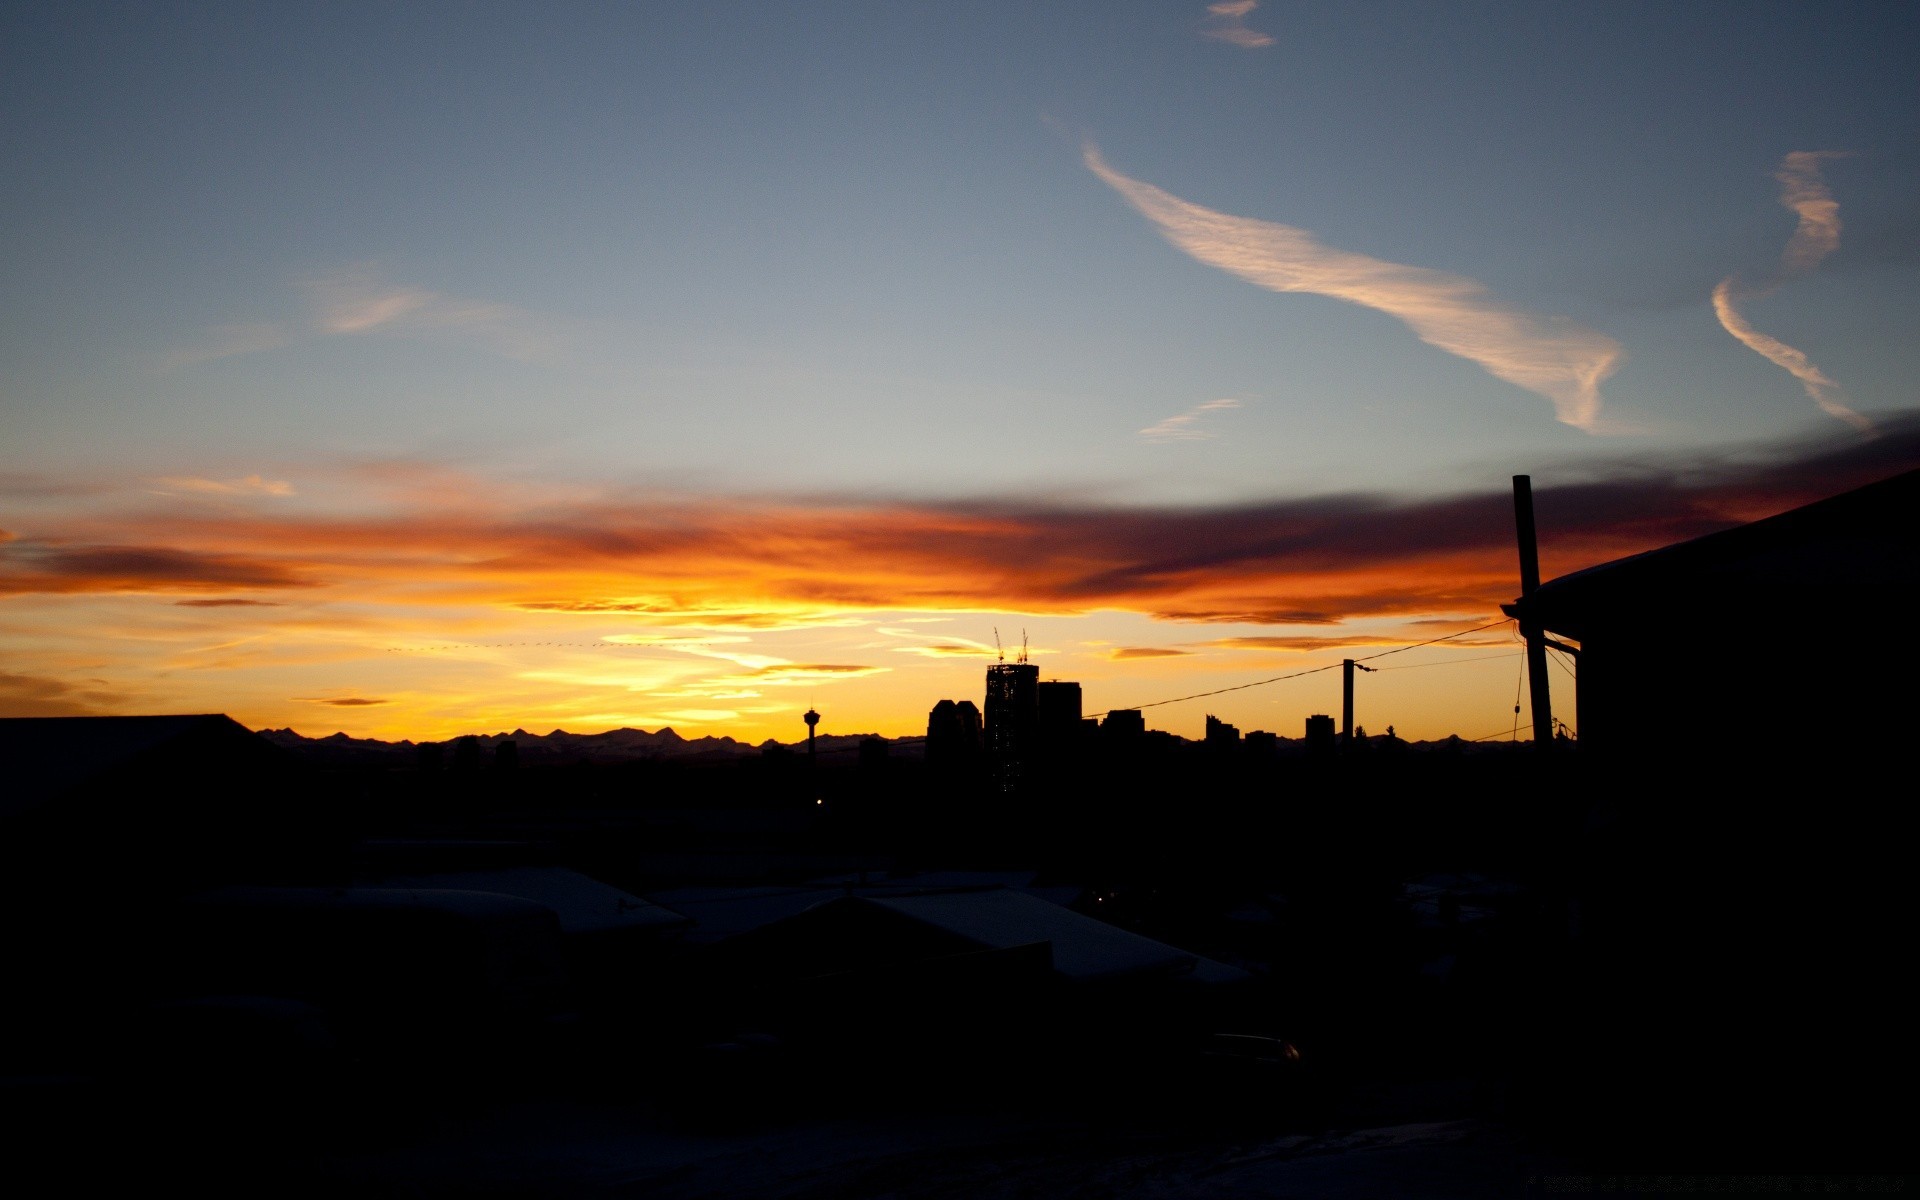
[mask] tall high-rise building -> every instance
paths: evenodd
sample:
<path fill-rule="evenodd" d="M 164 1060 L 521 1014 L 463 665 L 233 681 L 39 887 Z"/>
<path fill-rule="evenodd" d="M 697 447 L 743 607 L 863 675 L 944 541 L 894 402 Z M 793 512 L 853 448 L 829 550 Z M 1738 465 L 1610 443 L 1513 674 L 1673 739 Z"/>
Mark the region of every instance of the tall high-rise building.
<path fill-rule="evenodd" d="M 1036 702 L 1039 733 L 1042 742 L 1054 749 L 1062 749 L 1072 744 L 1079 735 L 1082 715 L 1082 689 L 1078 682 L 1051 680 L 1037 683 Z"/>
<path fill-rule="evenodd" d="M 1026 662 L 999 662 L 987 668 L 984 730 L 989 765 L 995 789 L 1003 792 L 1018 790 L 1033 749 L 1038 723 L 1038 667 Z"/>
<path fill-rule="evenodd" d="M 925 748 L 926 762 L 936 766 L 959 766 L 977 762 L 981 752 L 981 711 L 969 700 L 955 701 L 943 699 L 930 711 Z"/>

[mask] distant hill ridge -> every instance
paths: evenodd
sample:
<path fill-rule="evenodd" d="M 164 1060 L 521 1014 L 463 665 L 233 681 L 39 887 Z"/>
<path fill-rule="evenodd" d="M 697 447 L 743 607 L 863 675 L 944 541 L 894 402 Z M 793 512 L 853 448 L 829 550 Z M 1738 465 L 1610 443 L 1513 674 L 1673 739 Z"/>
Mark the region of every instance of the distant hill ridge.
<path fill-rule="evenodd" d="M 490 761 L 493 747 L 508 740 L 515 743 L 521 763 L 529 765 L 586 761 L 604 763 L 651 759 L 688 759 L 738 757 L 781 746 L 804 752 L 805 740 L 782 744 L 771 738 L 757 745 L 722 736 L 683 737 L 669 726 L 655 732 L 628 727 L 583 735 L 558 729 L 543 735 L 517 728 L 509 733 L 470 734 Z M 342 765 L 351 763 L 412 765 L 422 745 L 442 745 L 450 756 L 459 736 L 438 742 L 387 741 L 351 737 L 342 732 L 311 738 L 287 728 L 259 730 L 259 736 L 302 757 Z M 856 747 L 873 734 L 821 735 L 816 741 L 820 750 Z"/>

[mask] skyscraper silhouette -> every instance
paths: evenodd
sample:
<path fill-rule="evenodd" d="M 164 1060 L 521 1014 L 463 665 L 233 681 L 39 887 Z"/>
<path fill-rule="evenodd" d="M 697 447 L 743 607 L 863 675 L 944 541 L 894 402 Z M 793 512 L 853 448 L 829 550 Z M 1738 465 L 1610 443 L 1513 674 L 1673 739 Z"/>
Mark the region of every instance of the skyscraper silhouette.
<path fill-rule="evenodd" d="M 1021 660 L 1014 663 L 998 662 L 987 669 L 985 705 L 985 737 L 993 787 L 998 792 L 1018 791 L 1032 752 L 1038 723 L 1038 667 Z"/>

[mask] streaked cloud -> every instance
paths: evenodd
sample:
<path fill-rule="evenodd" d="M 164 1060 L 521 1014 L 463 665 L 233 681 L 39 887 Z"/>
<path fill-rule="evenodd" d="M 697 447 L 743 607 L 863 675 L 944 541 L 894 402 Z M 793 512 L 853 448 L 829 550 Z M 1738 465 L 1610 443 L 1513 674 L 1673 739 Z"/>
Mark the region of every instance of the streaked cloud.
<path fill-rule="evenodd" d="M 266 479 L 256 473 L 239 479 L 220 480 L 186 477 L 164 477 L 154 481 L 168 490 L 213 495 L 264 495 L 282 497 L 296 494 L 290 482 Z"/>
<path fill-rule="evenodd" d="M 1224 638 L 1209 641 L 1203 644 L 1213 648 L 1307 653 L 1358 648 L 1405 647 L 1420 644 L 1427 639 L 1415 639 L 1383 634 L 1339 636 L 1275 636 L 1261 635 Z M 1502 636 L 1456 638 L 1443 644 L 1450 647 L 1509 645 L 1512 638 Z"/>
<path fill-rule="evenodd" d="M 1716 316 L 1728 333 L 1755 352 L 1766 358 L 1799 380 L 1807 394 L 1822 411 L 1867 434 L 1875 433 L 1874 424 L 1840 400 L 1840 386 L 1829 377 L 1803 352 L 1754 328 L 1744 317 L 1736 305 L 1736 282 L 1730 277 L 1717 284 L 1712 294 L 1712 303 Z M 1746 298 L 1767 293 L 1742 293 Z"/>
<path fill-rule="evenodd" d="M 1167 647 L 1116 647 L 1106 654 L 1107 659 L 1119 661 L 1188 656 L 1192 654 L 1191 650 Z"/>
<path fill-rule="evenodd" d="M 1169 417 L 1151 426 L 1141 429 L 1138 436 L 1152 441 L 1215 439 L 1219 434 L 1197 427 L 1201 419 L 1206 413 L 1241 407 L 1239 401 L 1232 399 L 1216 399 L 1198 405 L 1184 413 Z"/>
<path fill-rule="evenodd" d="M 361 265 L 313 278 L 304 287 L 314 307 L 317 329 L 332 335 L 392 334 L 456 338 L 515 360 L 534 362 L 550 359 L 571 340 L 552 321 L 507 304 L 452 296 L 422 287 L 389 282 L 374 266 Z"/>
<path fill-rule="evenodd" d="M 125 593 L 217 598 L 267 589 L 303 589 L 302 620 L 319 604 L 378 604 L 419 610 L 446 637 L 457 614 L 540 613 L 629 622 L 641 638 L 715 630 L 694 640 L 661 642 L 660 651 L 722 660 L 743 671 L 796 666 L 741 640 L 764 631 L 892 625 L 907 612 L 1082 614 L 1106 609 L 1189 623 L 1335 626 L 1358 617 L 1483 619 L 1514 594 L 1510 495 L 1504 487 L 1438 497 L 1332 494 L 1208 508 L 1100 506 L 1005 498 L 960 502 L 777 503 L 696 496 L 557 500 L 540 507 L 500 499 L 478 481 L 465 500 L 340 515 L 159 503 L 142 512 L 77 514 L 56 530 L 36 524 L 0 546 L 0 595 Z M 1663 471 L 1642 462 L 1535 492 L 1548 575 L 1747 521 L 1920 464 L 1920 415 L 1889 423 L 1881 439 L 1797 444 L 1723 461 L 1686 461 Z M 931 658 L 982 658 L 989 650 L 980 640 L 923 634 L 896 650 Z"/>
<path fill-rule="evenodd" d="M 976 657 L 997 657 L 1001 652 L 992 647 L 964 639 L 951 642 L 893 648 L 895 652 L 931 658 Z"/>
<path fill-rule="evenodd" d="M 1208 16 L 1203 36 L 1246 48 L 1257 48 L 1273 45 L 1274 37 L 1250 28 L 1245 24 L 1245 18 L 1258 7 L 1258 0 L 1224 0 L 1207 6 Z"/>
<path fill-rule="evenodd" d="M 353 697 L 324 698 L 320 697 L 295 697 L 301 701 L 339 707 L 348 707 L 353 708 L 377 706 L 391 704 L 390 700 L 384 699 Z"/>
<path fill-rule="evenodd" d="M 1602 401 L 1599 386 L 1616 368 L 1624 355 L 1618 341 L 1564 319 L 1534 316 L 1492 299 L 1478 281 L 1425 268 L 1399 264 L 1322 246 L 1308 230 L 1209 210 L 1117 172 L 1090 142 L 1083 147 L 1084 164 L 1154 224 L 1170 243 L 1199 261 L 1276 293 L 1303 292 L 1327 296 L 1384 312 L 1404 322 L 1422 341 L 1479 365 L 1491 375 L 1551 400 L 1560 421 L 1591 432 L 1598 420 Z"/>
<path fill-rule="evenodd" d="M 582 615 L 622 615 L 647 618 L 653 623 L 719 630 L 746 629 L 765 631 L 809 628 L 858 626 L 866 623 L 863 617 L 838 611 L 819 611 L 797 605 L 785 611 L 763 606 L 730 606 L 677 601 L 666 597 L 664 598 L 540 599 L 521 601 L 515 606 L 530 612 L 568 613 Z"/>
<path fill-rule="evenodd" d="M 504 303 L 456 296 L 417 285 L 392 282 L 375 264 L 359 264 L 311 277 L 297 285 L 310 305 L 309 317 L 282 322 L 234 323 L 212 326 L 191 343 L 162 355 L 156 369 L 167 371 L 223 359 L 272 351 L 312 337 L 379 335 L 453 341 L 521 362 L 549 362 L 579 339 L 559 321 Z"/>
<path fill-rule="evenodd" d="M 713 682 L 720 685 L 740 685 L 795 686 L 820 683 L 886 673 L 891 668 L 862 664 L 791 664 L 783 663 L 758 668 L 748 675 L 718 676 Z"/>
<path fill-rule="evenodd" d="M 0 671 L 0 717 L 94 716 L 114 712 L 127 702 L 128 697 L 99 681 L 72 682 L 34 674 Z"/>
<path fill-rule="evenodd" d="M 1824 373 L 1805 353 L 1754 328 L 1739 308 L 1742 302 L 1772 295 L 1786 282 L 1809 273 L 1838 248 L 1842 225 L 1837 204 L 1821 177 L 1820 161 L 1847 156 L 1842 152 L 1798 151 L 1787 154 L 1774 176 L 1781 185 L 1780 204 L 1796 214 L 1796 227 L 1785 248 L 1777 275 L 1758 286 L 1742 285 L 1736 276 L 1727 276 L 1714 287 L 1711 299 L 1716 318 L 1733 338 L 1795 377 L 1821 411 L 1871 436 L 1875 431 L 1875 424 L 1842 401 L 1840 386 Z"/>
<path fill-rule="evenodd" d="M 244 607 L 281 607 L 281 603 L 243 598 L 224 598 L 187 599 L 172 601 L 175 606 L 205 608 Z"/>
<path fill-rule="evenodd" d="M 72 544 L 41 539 L 20 538 L 0 545 L 0 595 L 82 593 L 154 593 L 261 588 L 311 587 L 312 581 L 275 560 L 273 549 L 263 546 L 238 552 L 189 550 L 163 545 Z"/>
<path fill-rule="evenodd" d="M 1819 152 L 1795 151 L 1785 157 L 1774 177 L 1782 186 L 1780 203 L 1796 214 L 1797 225 L 1783 253 L 1782 269 L 1790 277 L 1808 273 L 1837 248 L 1842 227 L 1838 214 L 1838 204 L 1824 183 L 1819 166 L 1822 160 L 1848 157 L 1844 152 L 1823 151 Z"/>

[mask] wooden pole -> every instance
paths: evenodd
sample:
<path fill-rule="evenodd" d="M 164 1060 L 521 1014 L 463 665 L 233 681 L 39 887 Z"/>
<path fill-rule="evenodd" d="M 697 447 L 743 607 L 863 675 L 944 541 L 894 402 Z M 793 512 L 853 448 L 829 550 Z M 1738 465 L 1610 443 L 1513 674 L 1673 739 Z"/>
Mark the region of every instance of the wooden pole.
<path fill-rule="evenodd" d="M 1539 625 L 1523 622 L 1520 630 L 1526 643 L 1526 657 L 1532 715 L 1532 731 L 1535 744 L 1544 749 L 1553 747 L 1553 734 L 1545 632 Z M 1512 481 L 1523 600 L 1540 586 L 1535 520 L 1529 475 L 1514 475 Z"/>
<path fill-rule="evenodd" d="M 1341 734 L 1343 747 L 1351 748 L 1353 741 L 1354 682 L 1355 674 L 1355 661 L 1351 658 L 1343 660 L 1343 713 Z"/>

